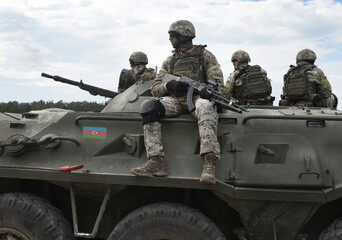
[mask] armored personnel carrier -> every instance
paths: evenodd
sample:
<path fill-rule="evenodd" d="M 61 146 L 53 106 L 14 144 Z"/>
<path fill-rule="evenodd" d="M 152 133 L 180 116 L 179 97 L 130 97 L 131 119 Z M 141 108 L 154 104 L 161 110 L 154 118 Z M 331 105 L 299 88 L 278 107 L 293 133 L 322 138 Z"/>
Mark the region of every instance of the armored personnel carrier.
<path fill-rule="evenodd" d="M 146 157 L 139 106 L 144 100 L 152 98 L 150 90 L 152 81 L 136 83 L 123 93 L 114 97 L 101 112 L 76 112 L 59 109 L 49 109 L 24 113 L 21 118 L 10 114 L 0 120 L 0 240 L 69 240 L 73 239 L 122 240 L 276 240 L 340 239 L 342 235 L 342 159 L 342 112 L 336 109 L 320 108 L 275 107 L 250 107 L 248 111 L 241 114 L 223 109 L 219 114 L 218 137 L 222 154 L 217 167 L 216 184 L 208 185 L 199 182 L 202 166 L 199 154 L 199 139 L 197 123 L 191 115 L 184 115 L 174 118 L 163 118 L 162 123 L 163 140 L 169 176 L 160 178 L 136 177 L 129 170 L 145 163 Z"/>

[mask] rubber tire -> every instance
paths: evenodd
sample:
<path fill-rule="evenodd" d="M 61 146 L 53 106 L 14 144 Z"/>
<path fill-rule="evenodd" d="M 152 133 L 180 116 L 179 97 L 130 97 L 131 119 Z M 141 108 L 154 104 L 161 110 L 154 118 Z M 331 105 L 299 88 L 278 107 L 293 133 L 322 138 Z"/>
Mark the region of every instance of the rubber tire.
<path fill-rule="evenodd" d="M 170 240 L 226 240 L 226 239 L 220 229 L 209 219 L 199 211 L 183 205 L 169 202 L 161 202 L 163 203 L 152 204 L 144 206 L 127 215 L 114 229 L 107 240 Z"/>
<path fill-rule="evenodd" d="M 319 240 L 342 240 L 342 218 L 337 218 L 339 219 L 334 220 L 330 226 L 323 230 L 319 237 Z"/>
<path fill-rule="evenodd" d="M 75 238 L 72 232 L 70 225 L 63 216 L 60 210 L 51 205 L 47 200 L 30 194 L 22 193 L 8 193 L 0 195 L 0 228 L 8 228 L 17 230 L 26 235 L 28 239 L 33 240 L 74 240 Z"/>

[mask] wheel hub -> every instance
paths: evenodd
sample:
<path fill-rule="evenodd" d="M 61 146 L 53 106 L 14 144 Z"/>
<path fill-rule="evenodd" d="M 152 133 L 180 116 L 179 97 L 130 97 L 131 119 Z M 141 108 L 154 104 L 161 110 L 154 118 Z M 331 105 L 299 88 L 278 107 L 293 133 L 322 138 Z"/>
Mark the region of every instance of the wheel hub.
<path fill-rule="evenodd" d="M 26 236 L 27 235 L 18 230 L 13 228 L 4 227 L 0 227 L 0 240 L 32 240 Z"/>

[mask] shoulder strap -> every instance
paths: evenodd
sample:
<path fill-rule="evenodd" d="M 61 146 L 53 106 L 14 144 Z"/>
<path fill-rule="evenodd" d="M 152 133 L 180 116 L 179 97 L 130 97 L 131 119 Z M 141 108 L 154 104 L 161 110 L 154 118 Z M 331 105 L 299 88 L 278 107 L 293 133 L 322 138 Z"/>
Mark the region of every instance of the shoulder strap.
<path fill-rule="evenodd" d="M 141 75 L 145 72 L 146 69 L 146 65 L 139 73 L 138 71 L 137 77 Z"/>
<path fill-rule="evenodd" d="M 251 65 L 248 65 L 242 69 L 234 78 L 235 81 L 237 79 L 245 73 L 246 73 L 246 72 L 250 66 Z"/>

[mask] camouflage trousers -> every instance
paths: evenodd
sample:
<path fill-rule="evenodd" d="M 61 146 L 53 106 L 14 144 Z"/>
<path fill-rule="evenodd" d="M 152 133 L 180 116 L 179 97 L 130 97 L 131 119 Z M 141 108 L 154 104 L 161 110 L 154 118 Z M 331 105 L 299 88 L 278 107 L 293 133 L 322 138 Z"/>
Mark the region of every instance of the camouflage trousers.
<path fill-rule="evenodd" d="M 217 133 L 218 115 L 215 107 L 213 103 L 208 100 L 197 97 L 195 97 L 194 102 L 196 109 L 192 114 L 198 121 L 199 132 L 200 138 L 200 156 L 206 153 L 213 152 L 219 159 L 220 155 L 220 147 L 217 138 Z M 164 158 L 164 154 L 162 142 L 161 131 L 161 122 L 155 122 L 143 125 L 145 143 L 145 147 L 147 152 L 147 156 L 148 160 L 151 157 L 156 156 Z M 171 117 L 180 115 L 185 113 L 189 113 L 186 102 L 186 98 L 177 98 L 170 96 L 160 98 L 160 102 L 164 105 L 165 109 L 165 117 Z"/>

